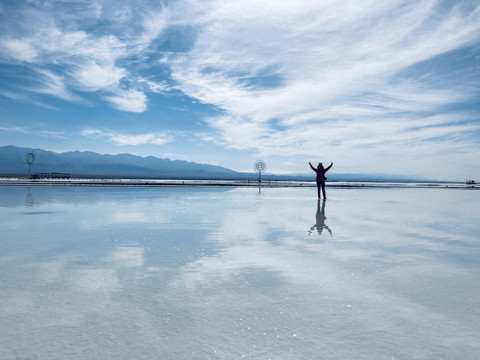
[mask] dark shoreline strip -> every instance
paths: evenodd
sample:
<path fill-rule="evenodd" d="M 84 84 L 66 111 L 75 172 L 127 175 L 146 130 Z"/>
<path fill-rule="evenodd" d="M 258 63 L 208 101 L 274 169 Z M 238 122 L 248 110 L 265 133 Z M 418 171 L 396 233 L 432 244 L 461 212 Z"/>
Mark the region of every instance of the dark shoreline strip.
<path fill-rule="evenodd" d="M 91 186 L 122 187 L 237 187 L 290 188 L 307 188 L 316 187 L 316 183 L 298 182 L 291 183 L 287 182 L 265 182 L 260 184 L 257 182 L 225 182 L 214 180 L 210 181 L 206 180 L 193 180 L 164 182 L 152 181 L 138 181 L 130 180 L 126 181 L 116 180 L 105 180 L 101 181 L 97 180 L 87 181 L 69 181 L 21 180 L 0 180 L 0 186 Z M 338 184 L 334 183 L 327 183 L 326 186 L 330 188 L 356 188 L 369 188 L 427 188 L 431 189 L 438 188 L 478 190 L 480 187 L 476 186 L 469 186 L 462 184 L 445 184 L 429 183 L 427 184 L 417 183 L 342 183 Z"/>

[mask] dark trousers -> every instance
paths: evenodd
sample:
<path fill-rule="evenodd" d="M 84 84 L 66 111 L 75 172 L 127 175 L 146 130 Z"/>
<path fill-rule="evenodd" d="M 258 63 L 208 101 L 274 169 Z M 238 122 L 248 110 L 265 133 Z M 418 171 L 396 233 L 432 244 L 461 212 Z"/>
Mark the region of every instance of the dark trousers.
<path fill-rule="evenodd" d="M 324 198 L 326 198 L 325 187 L 325 181 L 317 181 L 317 191 L 319 200 L 321 198 L 320 193 L 321 190 Z"/>

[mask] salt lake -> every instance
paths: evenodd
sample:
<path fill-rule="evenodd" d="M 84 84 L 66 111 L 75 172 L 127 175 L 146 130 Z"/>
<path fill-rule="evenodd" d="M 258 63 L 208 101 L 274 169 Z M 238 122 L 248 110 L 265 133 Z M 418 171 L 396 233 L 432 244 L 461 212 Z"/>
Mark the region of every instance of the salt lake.
<path fill-rule="evenodd" d="M 0 359 L 6 359 L 386 359 L 480 359 L 480 192 L 475 190 L 439 188 L 327 188 L 328 200 L 318 202 L 314 188 L 194 187 L 0 186 Z"/>

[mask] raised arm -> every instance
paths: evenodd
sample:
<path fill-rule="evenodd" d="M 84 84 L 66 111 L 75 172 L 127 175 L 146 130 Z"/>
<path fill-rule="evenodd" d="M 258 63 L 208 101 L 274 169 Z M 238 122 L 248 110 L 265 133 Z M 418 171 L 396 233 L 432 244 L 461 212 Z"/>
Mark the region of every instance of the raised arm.
<path fill-rule="evenodd" d="M 326 173 L 333 165 L 333 162 L 331 162 L 331 163 L 325 170 Z"/>
<path fill-rule="evenodd" d="M 311 163 L 309 161 L 309 164 L 312 170 L 316 172 L 317 172 L 317 169 L 313 167 Z"/>

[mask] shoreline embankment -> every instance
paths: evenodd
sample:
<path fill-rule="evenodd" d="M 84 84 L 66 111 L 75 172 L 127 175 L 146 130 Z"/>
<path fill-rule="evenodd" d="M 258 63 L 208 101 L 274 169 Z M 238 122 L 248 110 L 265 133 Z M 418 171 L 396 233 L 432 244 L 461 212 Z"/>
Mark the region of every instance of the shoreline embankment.
<path fill-rule="evenodd" d="M 151 186 L 155 187 L 168 186 L 214 186 L 237 187 L 263 187 L 267 188 L 284 187 L 316 187 L 315 181 L 283 181 L 269 180 L 260 182 L 252 180 L 205 180 L 183 179 L 142 179 L 120 178 L 106 178 L 102 179 L 98 178 L 93 179 L 89 178 L 53 179 L 3 178 L 0 177 L 0 186 L 10 186 L 14 185 L 21 186 L 112 186 L 116 187 L 127 186 Z M 476 185 L 460 183 L 442 182 L 429 183 L 417 182 L 347 182 L 334 181 L 327 182 L 326 186 L 332 188 L 440 188 L 463 189 L 480 189 L 480 186 Z"/>

